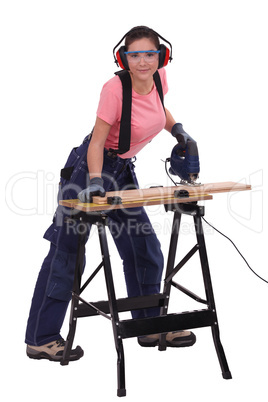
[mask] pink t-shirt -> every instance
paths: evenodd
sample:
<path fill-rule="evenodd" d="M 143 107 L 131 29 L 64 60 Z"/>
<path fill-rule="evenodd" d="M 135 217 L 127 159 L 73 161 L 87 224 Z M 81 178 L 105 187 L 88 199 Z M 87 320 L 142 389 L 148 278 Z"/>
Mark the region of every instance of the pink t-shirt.
<path fill-rule="evenodd" d="M 165 127 L 166 121 L 165 113 L 157 90 L 155 84 L 152 90 L 148 95 L 139 95 L 132 89 L 131 136 L 130 150 L 119 156 L 123 158 L 132 158 L 160 132 Z M 97 116 L 112 126 L 110 130 L 109 134 L 105 143 L 105 148 L 118 149 L 119 132 L 122 108 L 122 86 L 120 77 L 116 76 L 111 79 L 103 86 L 97 111 Z M 162 84 L 164 96 L 168 91 L 168 86 L 166 76 L 166 72 L 163 67 L 159 72 Z"/>

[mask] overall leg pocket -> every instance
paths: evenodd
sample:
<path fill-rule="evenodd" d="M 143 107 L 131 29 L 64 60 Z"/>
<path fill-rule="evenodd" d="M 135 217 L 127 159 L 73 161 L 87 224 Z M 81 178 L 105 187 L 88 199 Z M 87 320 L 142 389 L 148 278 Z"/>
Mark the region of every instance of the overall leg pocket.
<path fill-rule="evenodd" d="M 48 284 L 47 291 L 47 296 L 51 298 L 63 301 L 69 301 L 71 298 L 71 293 L 73 285 L 75 269 L 76 261 L 76 253 L 68 253 L 61 250 L 57 249 L 54 257 L 51 264 L 51 272 Z"/>
<path fill-rule="evenodd" d="M 61 169 L 61 177 L 59 187 L 59 192 L 58 199 L 66 199 L 77 198 L 77 194 L 82 190 L 87 187 L 88 175 L 87 156 L 87 152 L 89 141 L 87 141 L 80 145 L 79 147 L 73 148 L 71 152 L 63 169 Z"/>

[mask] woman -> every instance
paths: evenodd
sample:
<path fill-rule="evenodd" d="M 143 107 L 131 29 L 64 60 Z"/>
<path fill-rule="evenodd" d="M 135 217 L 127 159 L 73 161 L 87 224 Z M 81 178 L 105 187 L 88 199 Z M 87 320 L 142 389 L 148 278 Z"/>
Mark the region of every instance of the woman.
<path fill-rule="evenodd" d="M 118 147 L 122 106 L 122 84 L 119 77 L 115 76 L 105 84 L 101 92 L 96 121 L 92 135 L 88 136 L 80 147 L 72 151 L 64 168 L 61 172 L 61 188 L 59 199 L 74 198 L 78 198 L 83 202 L 88 201 L 93 194 L 104 195 L 106 191 L 137 187 L 138 183 L 134 172 L 133 157 L 164 128 L 175 136 L 183 132 L 181 124 L 176 123 L 170 112 L 164 108 L 154 81 L 154 76 L 158 69 L 164 96 L 168 90 L 165 71 L 162 67 L 170 59 L 169 50 L 159 43 L 159 35 L 148 27 L 135 27 L 125 35 L 125 46 L 121 47 L 117 53 L 117 60 L 121 67 L 129 71 L 132 87 L 131 138 L 128 150 L 119 156 L 115 151 Z M 74 227 L 70 228 L 65 220 L 65 210 L 59 206 L 53 219 L 53 223 L 43 236 L 51 242 L 50 250 L 43 263 L 36 285 L 26 331 L 27 356 L 38 359 L 43 358 L 60 362 L 64 347 L 64 341 L 59 334 L 70 298 L 74 273 L 76 253 L 76 231 Z M 130 210 L 115 210 L 109 213 L 109 227 L 122 260 L 127 290 L 129 297 L 159 293 L 163 264 L 163 258 L 160 245 L 144 209 L 136 208 Z M 167 334 L 167 345 L 177 347 L 194 345 L 195 337 L 189 330 Z M 142 337 L 138 339 L 140 346 L 154 346 L 158 344 L 159 334 Z M 159 315 L 158 307 L 145 310 L 132 311 L 133 318 Z M 79 346 L 72 351 L 70 360 L 78 360 L 84 353 Z"/>

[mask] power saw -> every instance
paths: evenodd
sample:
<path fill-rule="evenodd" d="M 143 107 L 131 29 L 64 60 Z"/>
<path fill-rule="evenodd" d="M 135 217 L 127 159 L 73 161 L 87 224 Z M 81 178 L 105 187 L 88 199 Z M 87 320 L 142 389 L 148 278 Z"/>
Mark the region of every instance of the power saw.
<path fill-rule="evenodd" d="M 198 149 L 196 141 L 191 138 L 188 134 L 184 132 L 176 135 L 176 137 L 178 144 L 174 146 L 171 153 L 171 157 L 166 160 L 170 162 L 169 174 L 180 176 L 181 182 L 178 184 L 200 185 L 200 183 L 195 183 L 199 176 L 200 168 Z"/>

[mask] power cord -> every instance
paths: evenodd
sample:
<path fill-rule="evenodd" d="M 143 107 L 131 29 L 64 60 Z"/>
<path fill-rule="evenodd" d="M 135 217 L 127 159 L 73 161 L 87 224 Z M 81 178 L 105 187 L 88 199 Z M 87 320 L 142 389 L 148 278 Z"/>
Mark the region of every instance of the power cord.
<path fill-rule="evenodd" d="M 167 163 L 171 161 L 169 160 L 172 158 L 166 158 L 165 162 L 164 160 L 160 160 L 165 163 L 165 169 L 166 173 L 169 178 L 173 183 L 176 187 L 177 185 L 178 187 L 179 183 L 174 181 L 170 175 L 167 167 Z"/>
<path fill-rule="evenodd" d="M 252 272 L 254 274 L 260 279 L 266 283 L 268 284 L 268 281 L 263 278 L 259 275 L 251 268 L 249 264 L 245 258 L 239 250 L 235 244 L 232 240 L 217 229 L 212 225 L 203 217 L 202 218 L 205 222 L 208 225 L 212 228 L 217 232 L 230 241 L 235 248 L 239 254 L 243 259 L 247 265 L 248 267 Z M 165 163 L 165 170 L 169 178 L 173 183 L 174 185 L 178 186 L 179 183 L 175 182 L 170 175 L 168 171 L 167 164 L 169 161 L 170 163 L 170 158 L 166 158 L 166 160 L 165 161 L 161 160 Z"/>
<path fill-rule="evenodd" d="M 212 228 L 217 232 L 230 241 L 235 248 L 239 254 L 243 259 L 247 265 L 250 270 L 260 279 L 266 283 L 268 283 L 268 281 L 263 278 L 259 275 L 251 268 L 249 264 L 245 258 L 239 250 L 232 240 L 221 232 L 208 222 L 207 221 L 203 216 L 202 218 L 205 222 L 208 225 Z"/>

